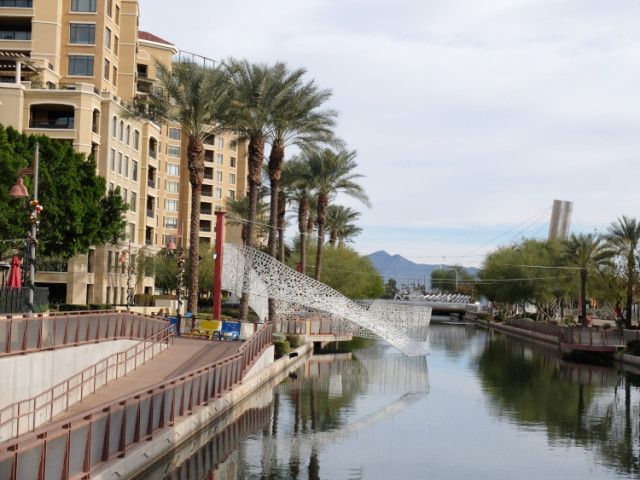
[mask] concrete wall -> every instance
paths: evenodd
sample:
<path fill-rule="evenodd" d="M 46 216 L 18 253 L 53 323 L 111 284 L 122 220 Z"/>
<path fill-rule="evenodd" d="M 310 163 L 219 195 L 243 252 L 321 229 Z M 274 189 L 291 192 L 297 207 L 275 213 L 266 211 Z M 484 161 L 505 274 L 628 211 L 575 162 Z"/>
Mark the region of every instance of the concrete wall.
<path fill-rule="evenodd" d="M 34 353 L 0 358 L 0 372 L 2 372 L 2 385 L 0 389 L 0 409 L 15 402 L 34 397 L 75 374 L 111 355 L 125 350 L 140 342 L 133 340 L 116 340 L 107 342 L 50 350 Z"/>

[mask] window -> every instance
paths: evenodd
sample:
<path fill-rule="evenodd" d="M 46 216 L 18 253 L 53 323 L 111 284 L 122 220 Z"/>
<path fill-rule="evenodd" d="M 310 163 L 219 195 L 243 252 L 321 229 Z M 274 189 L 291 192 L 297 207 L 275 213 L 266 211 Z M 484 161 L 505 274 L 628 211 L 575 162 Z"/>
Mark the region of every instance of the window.
<path fill-rule="evenodd" d="M 236 179 L 236 175 L 233 173 L 229 173 L 229 184 L 231 185 L 235 185 Z"/>
<path fill-rule="evenodd" d="M 166 219 L 165 226 L 166 228 L 171 229 L 177 229 L 177 218 L 175 217 L 167 217 Z"/>
<path fill-rule="evenodd" d="M 113 11 L 112 9 L 113 5 L 113 1 L 111 0 L 107 0 L 106 5 L 106 12 L 107 14 L 111 19 Z"/>
<path fill-rule="evenodd" d="M 116 6 L 115 22 L 117 26 L 118 24 L 119 26 L 120 12 L 120 8 L 117 4 Z"/>
<path fill-rule="evenodd" d="M 72 0 L 71 5 L 71 11 L 76 12 L 96 12 L 96 0 Z"/>
<path fill-rule="evenodd" d="M 79 24 L 71 23 L 70 26 L 70 43 L 75 44 L 95 44 L 95 24 Z"/>
<path fill-rule="evenodd" d="M 177 176 L 179 176 L 179 164 L 177 164 L 167 163 L 167 174 Z"/>
<path fill-rule="evenodd" d="M 117 68 L 114 64 L 113 69 L 113 73 L 112 82 L 115 87 L 117 84 Z"/>
<path fill-rule="evenodd" d="M 138 179 L 138 162 L 134 160 L 132 160 L 131 165 L 131 177 L 133 181 L 137 181 Z"/>
<path fill-rule="evenodd" d="M 217 164 L 219 165 L 223 165 L 223 155 L 219 153 L 217 155 Z"/>
<path fill-rule="evenodd" d="M 224 148 L 224 138 L 222 136 L 218 136 L 218 148 Z"/>
<path fill-rule="evenodd" d="M 166 183 L 166 192 L 173 193 L 178 193 L 179 191 L 179 183 L 180 182 L 167 180 Z"/>
<path fill-rule="evenodd" d="M 125 141 L 126 145 L 129 145 L 130 143 L 130 138 L 131 128 L 128 124 L 126 128 Z"/>
<path fill-rule="evenodd" d="M 114 52 L 117 57 L 119 53 L 119 37 L 115 35 L 114 36 Z"/>
<path fill-rule="evenodd" d="M 115 115 L 112 119 L 112 137 L 116 137 L 117 119 Z"/>
<path fill-rule="evenodd" d="M 139 140 L 140 134 L 138 130 L 134 130 L 133 139 L 133 146 L 134 150 L 139 150 Z"/>
<path fill-rule="evenodd" d="M 229 198 L 234 199 L 235 199 L 235 191 L 233 190 L 229 190 L 228 195 L 229 193 Z"/>
<path fill-rule="evenodd" d="M 113 173 L 115 170 L 115 153 L 116 153 L 114 149 L 111 149 L 110 162 L 110 169 Z"/>
<path fill-rule="evenodd" d="M 132 191 L 131 190 L 130 197 L 130 211 L 132 212 L 136 212 L 137 194 L 136 192 Z"/>
<path fill-rule="evenodd" d="M 215 192 L 215 198 L 217 199 L 221 199 L 222 197 L 222 189 L 218 187 L 216 187 Z"/>
<path fill-rule="evenodd" d="M 236 168 L 236 158 L 234 157 L 230 157 L 230 167 L 232 168 Z"/>
<path fill-rule="evenodd" d="M 118 138 L 121 142 L 123 139 L 124 127 L 124 123 L 122 120 L 119 125 L 118 136 Z"/>
<path fill-rule="evenodd" d="M 93 76 L 94 58 L 93 56 L 73 55 L 69 55 L 69 64 L 68 73 L 69 75 L 84 76 Z"/>
<path fill-rule="evenodd" d="M 167 211 L 172 212 L 177 212 L 178 210 L 178 200 L 165 199 L 165 207 Z"/>
<path fill-rule="evenodd" d="M 169 127 L 169 138 L 173 140 L 180 140 L 181 136 L 181 134 L 180 129 L 174 128 Z"/>
<path fill-rule="evenodd" d="M 126 204 L 127 203 L 128 191 L 128 189 L 126 188 L 124 188 L 123 193 L 123 200 Z"/>
<path fill-rule="evenodd" d="M 218 182 L 222 182 L 222 172 L 221 170 L 217 170 L 216 173 L 216 181 Z"/>
<path fill-rule="evenodd" d="M 125 156 L 124 171 L 124 176 L 127 177 L 128 177 L 129 163 L 129 157 L 127 156 Z"/>
<path fill-rule="evenodd" d="M 112 191 L 113 191 L 115 187 L 113 182 L 110 182 L 109 185 L 109 190 Z"/>
<path fill-rule="evenodd" d="M 120 174 L 122 173 L 122 157 L 123 157 L 122 153 L 118 153 L 118 164 L 117 173 Z"/>
<path fill-rule="evenodd" d="M 169 145 L 168 148 L 168 156 L 171 157 L 176 158 L 180 158 L 180 147 L 176 146 L 173 146 Z"/>
<path fill-rule="evenodd" d="M 110 68 L 110 61 L 107 59 L 105 59 L 104 62 L 104 79 L 108 81 L 109 80 Z"/>
<path fill-rule="evenodd" d="M 105 30 L 105 47 L 110 50 L 111 48 L 111 29 L 108 27 L 106 27 Z"/>
<path fill-rule="evenodd" d="M 233 139 L 230 143 L 230 150 L 234 152 L 236 151 L 237 147 L 237 142 L 234 140 Z"/>

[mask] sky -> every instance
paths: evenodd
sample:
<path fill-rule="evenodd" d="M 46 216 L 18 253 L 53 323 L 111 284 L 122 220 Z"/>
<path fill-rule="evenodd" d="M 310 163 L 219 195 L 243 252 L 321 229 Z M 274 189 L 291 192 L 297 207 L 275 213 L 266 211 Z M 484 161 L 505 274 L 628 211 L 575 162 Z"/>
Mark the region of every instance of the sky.
<path fill-rule="evenodd" d="M 640 2 L 629 0 L 290 0 L 223 2 L 207 0 L 140 0 L 140 29 L 151 32 L 185 50 L 218 60 L 231 56 L 270 64 L 283 60 L 292 68 L 305 67 L 308 77 L 334 93 L 326 106 L 340 112 L 336 132 L 357 155 L 361 183 L 371 199 L 371 209 L 341 196 L 334 201 L 362 212 L 358 225 L 364 229 L 351 246 L 364 255 L 381 249 L 419 263 L 441 263 L 479 266 L 485 253 L 525 236 L 546 238 L 553 199 L 574 201 L 571 232 L 601 232 L 623 215 L 640 218 L 640 161 Z"/>

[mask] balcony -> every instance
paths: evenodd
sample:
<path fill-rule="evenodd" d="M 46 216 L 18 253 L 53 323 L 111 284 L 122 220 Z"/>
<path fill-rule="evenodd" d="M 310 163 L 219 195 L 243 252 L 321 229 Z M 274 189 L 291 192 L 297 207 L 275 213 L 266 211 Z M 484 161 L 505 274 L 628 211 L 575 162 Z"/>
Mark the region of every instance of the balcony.
<path fill-rule="evenodd" d="M 149 218 L 153 219 L 154 217 L 154 211 L 147 208 L 146 213 L 147 218 Z"/>
<path fill-rule="evenodd" d="M 70 107 L 66 108 L 59 105 L 37 105 L 31 107 L 29 126 L 29 128 L 38 129 L 63 129 L 67 130 L 74 129 L 74 108 Z"/>
<path fill-rule="evenodd" d="M 211 185 L 204 185 L 202 186 L 201 195 L 203 197 L 213 197 L 213 190 Z"/>
<path fill-rule="evenodd" d="M 153 178 L 149 178 L 147 182 L 148 187 L 155 189 L 156 188 L 155 184 L 155 180 Z"/>
<path fill-rule="evenodd" d="M 203 178 L 207 180 L 213 180 L 214 176 L 214 172 L 213 168 L 205 168 Z"/>
<path fill-rule="evenodd" d="M 158 158 L 157 157 L 157 155 L 155 151 L 153 150 L 149 150 L 149 156 L 154 159 Z"/>

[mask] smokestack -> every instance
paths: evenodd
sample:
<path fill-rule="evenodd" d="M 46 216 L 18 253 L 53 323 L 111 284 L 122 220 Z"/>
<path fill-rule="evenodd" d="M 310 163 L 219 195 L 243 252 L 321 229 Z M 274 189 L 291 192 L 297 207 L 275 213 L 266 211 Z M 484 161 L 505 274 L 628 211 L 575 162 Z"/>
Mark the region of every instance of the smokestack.
<path fill-rule="evenodd" d="M 570 226 L 573 204 L 573 202 L 568 201 L 554 200 L 550 224 L 548 240 L 557 239 L 566 240 L 568 237 Z"/>

